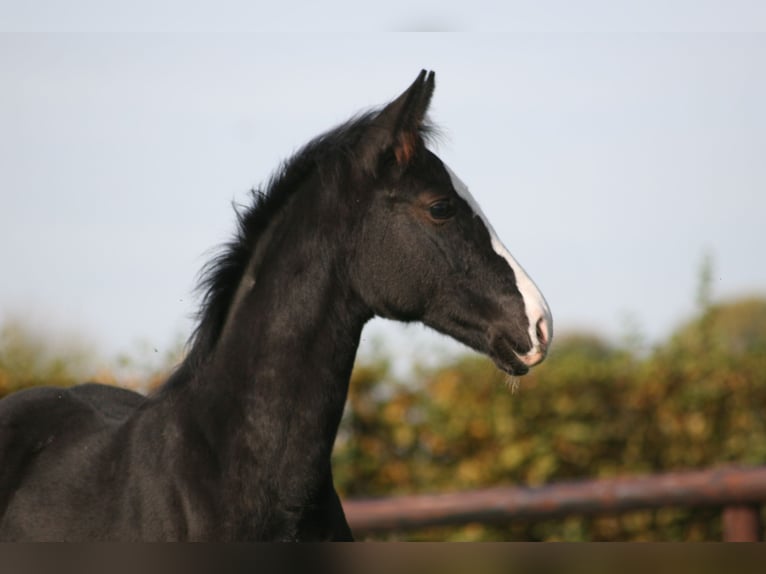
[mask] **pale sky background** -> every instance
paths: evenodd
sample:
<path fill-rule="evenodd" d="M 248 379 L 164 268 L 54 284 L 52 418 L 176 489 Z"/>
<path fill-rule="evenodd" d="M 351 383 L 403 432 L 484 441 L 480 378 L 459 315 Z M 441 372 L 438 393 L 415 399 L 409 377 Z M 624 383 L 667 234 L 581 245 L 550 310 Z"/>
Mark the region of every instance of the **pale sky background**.
<path fill-rule="evenodd" d="M 614 2 L 545 2 L 453 9 L 450 3 L 387 3 L 365 12 L 357 2 L 282 3 L 274 12 L 243 2 L 216 3 L 216 11 L 204 10 L 201 3 L 137 2 L 117 13 L 101 2 L 0 2 L 0 299 L 0 321 L 20 317 L 69 337 L 76 333 L 108 357 L 144 346 L 166 353 L 191 332 L 197 299 L 192 293 L 200 267 L 235 228 L 231 201 L 247 202 L 248 190 L 266 180 L 278 163 L 311 138 L 365 108 L 385 103 L 406 88 L 422 67 L 435 70 L 438 83 L 430 115 L 447 135 L 435 150 L 466 181 L 506 245 L 538 284 L 551 306 L 557 333 L 584 328 L 617 338 L 633 323 L 652 341 L 659 341 L 693 312 L 698 272 L 705 252 L 715 258 L 714 295 L 717 300 L 766 291 L 766 33 L 766 4 L 755 2 L 643 2 L 624 11 Z M 435 346 L 448 353 L 459 348 L 421 328 L 402 328 L 377 320 L 364 332 L 363 353 L 377 337 L 401 355 Z M 278 29 L 316 30 L 320 18 L 333 34 L 272 33 Z M 463 33 L 386 33 L 382 30 L 467 30 Z M 346 34 L 364 21 L 376 32 Z"/>

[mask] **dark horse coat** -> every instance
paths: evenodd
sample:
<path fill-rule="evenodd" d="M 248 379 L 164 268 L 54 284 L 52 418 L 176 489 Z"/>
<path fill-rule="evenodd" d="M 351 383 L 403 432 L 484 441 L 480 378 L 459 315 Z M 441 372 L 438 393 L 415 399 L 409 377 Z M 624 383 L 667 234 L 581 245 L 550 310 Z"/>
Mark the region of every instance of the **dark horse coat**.
<path fill-rule="evenodd" d="M 0 539 L 13 540 L 350 540 L 352 535 L 333 485 L 330 457 L 362 328 L 375 315 L 406 321 L 420 321 L 492 357 L 500 369 L 519 375 L 543 359 L 552 333 L 549 310 L 538 290 L 502 245 L 464 185 L 426 146 L 428 129 L 424 119 L 434 88 L 434 75 L 422 72 L 409 89 L 386 107 L 362 115 L 312 141 L 282 167 L 249 208 L 240 213 L 237 235 L 207 268 L 200 319 L 185 360 L 163 386 L 149 397 L 92 383 L 68 389 L 42 388 L 21 391 L 0 402 Z"/>

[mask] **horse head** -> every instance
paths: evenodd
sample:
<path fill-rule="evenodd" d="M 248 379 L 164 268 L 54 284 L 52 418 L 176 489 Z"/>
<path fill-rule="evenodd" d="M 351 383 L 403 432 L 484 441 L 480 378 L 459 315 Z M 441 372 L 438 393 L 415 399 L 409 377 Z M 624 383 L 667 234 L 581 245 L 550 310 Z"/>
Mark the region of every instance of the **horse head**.
<path fill-rule="evenodd" d="M 425 116 L 434 90 L 434 74 L 423 71 L 407 90 L 371 118 L 357 145 L 357 182 L 354 200 L 362 215 L 352 250 L 350 273 L 354 287 L 365 304 L 378 316 L 405 321 L 419 321 L 491 357 L 499 368 L 510 374 L 521 375 L 544 359 L 552 338 L 552 317 L 544 296 L 502 243 L 466 186 L 449 167 L 427 147 L 430 128 Z"/>

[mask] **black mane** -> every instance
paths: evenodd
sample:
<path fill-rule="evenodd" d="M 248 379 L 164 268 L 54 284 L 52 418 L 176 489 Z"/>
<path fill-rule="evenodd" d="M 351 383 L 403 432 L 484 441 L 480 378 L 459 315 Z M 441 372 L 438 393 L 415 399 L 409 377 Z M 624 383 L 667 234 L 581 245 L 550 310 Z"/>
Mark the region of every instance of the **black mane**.
<path fill-rule="evenodd" d="M 365 165 L 357 144 L 373 124 L 380 110 L 372 110 L 356 116 L 312 140 L 283 163 L 270 178 L 265 188 L 256 188 L 250 191 L 254 202 L 249 206 L 234 206 L 237 220 L 237 227 L 233 238 L 222 246 L 217 255 L 203 267 L 196 290 L 202 293 L 200 310 L 196 314 L 198 323 L 189 341 L 189 353 L 186 361 L 198 365 L 213 349 L 221 333 L 238 287 L 259 239 L 275 215 L 287 201 L 303 180 L 316 170 L 325 188 L 337 188 L 346 174 L 377 170 L 377 166 Z M 430 141 L 438 132 L 438 128 L 425 121 L 418 127 L 422 142 Z"/>
<path fill-rule="evenodd" d="M 256 188 L 250 191 L 253 199 L 250 206 L 234 206 L 237 220 L 237 227 L 233 238 L 221 247 L 219 253 L 203 267 L 197 289 L 202 295 L 202 303 L 197 315 L 198 324 L 189 341 L 189 360 L 197 362 L 209 355 L 218 339 L 224 326 L 228 312 L 246 268 L 260 238 L 274 216 L 287 201 L 303 180 L 316 170 L 325 187 L 336 187 L 349 168 L 357 167 L 360 160 L 355 154 L 356 144 L 372 123 L 376 114 L 372 111 L 360 115 L 312 140 L 282 164 L 269 180 L 265 188 Z"/>

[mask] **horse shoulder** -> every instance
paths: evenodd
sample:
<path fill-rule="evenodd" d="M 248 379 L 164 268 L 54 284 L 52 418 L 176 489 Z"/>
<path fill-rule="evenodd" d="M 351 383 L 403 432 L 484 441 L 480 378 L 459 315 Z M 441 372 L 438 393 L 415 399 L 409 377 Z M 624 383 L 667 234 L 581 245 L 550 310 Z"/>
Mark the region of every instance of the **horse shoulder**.
<path fill-rule="evenodd" d="M 144 396 L 128 389 L 96 383 L 86 383 L 67 389 L 73 398 L 88 406 L 101 417 L 108 420 L 121 421 L 132 415 L 145 400 Z"/>
<path fill-rule="evenodd" d="M 68 388 L 40 387 L 18 391 L 0 401 L 0 479 L 0 513 L 32 467 L 41 464 L 52 452 L 61 453 L 81 447 L 113 431 L 136 410 L 143 400 L 141 395 L 122 389 L 91 383 Z"/>
<path fill-rule="evenodd" d="M 24 465 L 55 444 L 69 444 L 91 432 L 112 426 L 127 418 L 140 404 L 143 399 L 138 393 L 91 383 L 65 389 L 50 387 L 40 387 L 16 392 L 0 401 L 0 466 L 4 467 L 4 472 L 0 473 L 0 483 L 5 482 L 9 474 L 17 474 Z"/>
<path fill-rule="evenodd" d="M 127 418 L 140 406 L 144 399 L 141 395 L 128 390 L 94 383 L 88 383 L 68 388 L 40 387 L 18 391 L 0 401 L 0 441 L 4 438 L 11 438 L 15 441 L 29 442 L 31 438 L 58 431 L 75 432 L 80 428 L 112 422 L 118 422 Z"/>

